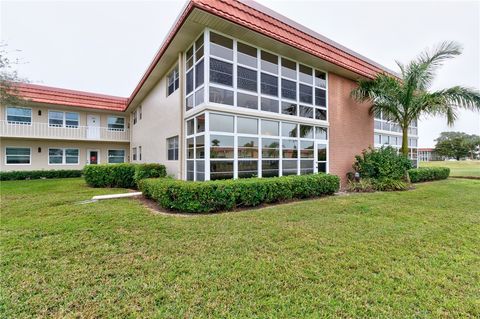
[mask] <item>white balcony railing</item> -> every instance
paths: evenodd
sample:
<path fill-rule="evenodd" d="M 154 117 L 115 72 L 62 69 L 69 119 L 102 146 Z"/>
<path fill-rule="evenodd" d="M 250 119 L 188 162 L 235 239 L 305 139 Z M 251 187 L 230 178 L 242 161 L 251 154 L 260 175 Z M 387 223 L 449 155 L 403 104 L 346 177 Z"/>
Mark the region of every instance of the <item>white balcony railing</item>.
<path fill-rule="evenodd" d="M 0 122 L 0 136 L 5 137 L 18 137 L 41 138 L 56 139 L 79 140 L 115 141 L 125 142 L 129 142 L 129 133 L 128 129 L 110 129 L 106 127 L 77 126 L 75 127 L 59 127 L 51 126 L 47 123 L 31 122 L 33 123 L 21 123 L 2 120 Z"/>

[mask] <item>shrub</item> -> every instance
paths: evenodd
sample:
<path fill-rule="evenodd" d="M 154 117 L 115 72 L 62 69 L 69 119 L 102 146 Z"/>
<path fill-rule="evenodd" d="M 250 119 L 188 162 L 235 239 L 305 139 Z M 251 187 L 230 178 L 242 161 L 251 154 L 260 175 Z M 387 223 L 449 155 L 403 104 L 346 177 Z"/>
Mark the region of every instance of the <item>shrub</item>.
<path fill-rule="evenodd" d="M 423 182 L 428 181 L 439 180 L 448 178 L 450 173 L 450 169 L 445 167 L 432 167 L 428 168 L 424 168 L 410 169 L 408 172 L 412 183 Z"/>
<path fill-rule="evenodd" d="M 395 180 L 400 180 L 404 178 L 407 170 L 411 169 L 412 165 L 409 159 L 401 154 L 397 154 L 397 150 L 391 147 L 383 147 L 378 149 L 374 149 L 370 148 L 363 151 L 361 155 L 356 155 L 353 167 L 355 171 L 360 173 L 360 178 L 371 178 L 379 180 L 380 179 L 387 178 Z"/>
<path fill-rule="evenodd" d="M 350 180 L 349 181 L 347 187 L 347 191 L 352 192 L 373 192 L 376 190 L 374 184 L 373 186 L 372 180 L 368 178 L 365 178 L 358 181 Z"/>
<path fill-rule="evenodd" d="M 339 190 L 339 178 L 333 175 L 323 174 L 311 174 L 313 175 L 292 176 L 268 178 L 257 178 L 233 180 L 195 182 L 166 179 L 146 179 L 139 181 L 139 188 L 147 198 L 154 199 L 161 206 L 165 208 L 188 213 L 200 213 L 230 210 L 236 208 L 257 206 L 263 203 L 272 203 L 292 199 L 309 198 L 324 195 L 330 195 Z"/>
<path fill-rule="evenodd" d="M 166 175 L 166 170 L 165 166 L 157 163 L 151 163 L 149 164 L 142 164 L 136 165 L 136 167 L 134 177 L 135 182 L 137 182 L 142 179 L 151 178 L 156 178 L 165 177 Z"/>
<path fill-rule="evenodd" d="M 35 170 L 31 171 L 18 171 L 0 172 L 0 181 L 14 180 L 37 179 L 45 178 L 49 179 L 56 178 L 68 178 L 81 177 L 82 173 L 82 170 Z"/>
<path fill-rule="evenodd" d="M 146 177 L 166 177 L 166 171 L 165 166 L 158 164 L 142 164 L 122 163 L 120 164 L 86 165 L 83 170 L 85 178 L 85 180 L 89 186 L 96 187 L 111 187 L 132 188 L 136 188 L 138 181 Z"/>
<path fill-rule="evenodd" d="M 403 191 L 408 189 L 408 184 L 405 182 L 401 180 L 389 178 L 382 178 L 377 180 L 373 180 L 373 185 L 376 191 Z"/>

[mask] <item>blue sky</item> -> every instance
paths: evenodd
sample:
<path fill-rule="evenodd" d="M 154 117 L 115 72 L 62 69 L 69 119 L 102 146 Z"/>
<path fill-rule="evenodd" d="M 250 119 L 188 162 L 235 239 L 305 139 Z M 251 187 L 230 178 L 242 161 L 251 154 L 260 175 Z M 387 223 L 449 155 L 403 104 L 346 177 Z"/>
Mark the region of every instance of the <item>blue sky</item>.
<path fill-rule="evenodd" d="M 13 55 L 24 61 L 18 67 L 19 74 L 34 83 L 122 96 L 128 96 L 138 82 L 183 6 L 185 1 L 0 1 L 0 37 L 8 46 Z M 444 40 L 456 40 L 465 47 L 462 56 L 448 62 L 440 71 L 433 85 L 433 90 L 459 84 L 480 89 L 480 1 L 443 1 L 405 2 L 384 1 L 287 1 L 259 0 L 262 4 L 392 69 L 397 69 L 394 60 L 407 61 L 415 56 L 425 48 Z M 420 147 L 431 147 L 441 131 L 454 130 L 480 134 L 480 113 L 462 112 L 454 128 L 447 127 L 444 119 L 436 118 L 422 119 L 420 129 Z"/>

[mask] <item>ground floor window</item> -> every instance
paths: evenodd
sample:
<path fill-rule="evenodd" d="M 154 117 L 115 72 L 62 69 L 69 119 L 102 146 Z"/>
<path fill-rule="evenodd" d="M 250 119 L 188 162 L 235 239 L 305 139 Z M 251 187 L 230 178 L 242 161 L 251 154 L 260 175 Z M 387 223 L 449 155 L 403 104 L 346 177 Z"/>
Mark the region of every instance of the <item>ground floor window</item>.
<path fill-rule="evenodd" d="M 31 164 L 31 150 L 30 148 L 18 147 L 6 147 L 5 157 L 5 163 L 11 165 L 27 165 Z"/>
<path fill-rule="evenodd" d="M 178 160 L 178 150 L 179 140 L 178 136 L 173 136 L 175 137 L 168 138 L 167 141 L 167 159 L 170 160 Z"/>
<path fill-rule="evenodd" d="M 64 165 L 62 164 L 72 165 L 79 164 L 79 149 L 67 148 L 49 148 L 49 164 L 52 165 Z"/>
<path fill-rule="evenodd" d="M 327 128 L 301 123 L 287 122 L 268 119 L 207 112 L 187 121 L 186 138 L 186 176 L 187 180 L 209 180 L 256 177 L 268 177 L 307 174 L 328 171 L 327 158 L 328 139 Z M 209 123 L 201 130 L 195 130 L 195 123 L 200 119 Z"/>
<path fill-rule="evenodd" d="M 132 149 L 132 160 L 135 161 L 137 160 L 137 149 L 138 148 L 134 147 Z"/>
<path fill-rule="evenodd" d="M 117 163 L 124 163 L 125 161 L 125 150 L 108 150 L 108 163 L 112 164 Z"/>

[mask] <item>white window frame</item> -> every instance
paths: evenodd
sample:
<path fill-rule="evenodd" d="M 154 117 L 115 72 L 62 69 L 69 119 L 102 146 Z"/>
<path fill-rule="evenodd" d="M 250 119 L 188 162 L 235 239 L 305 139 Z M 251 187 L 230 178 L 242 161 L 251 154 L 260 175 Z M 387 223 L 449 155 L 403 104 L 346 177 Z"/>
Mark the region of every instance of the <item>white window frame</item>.
<path fill-rule="evenodd" d="M 132 161 L 137 161 L 137 155 L 138 157 L 137 152 L 137 147 L 132 147 Z"/>
<path fill-rule="evenodd" d="M 142 161 L 142 146 L 138 146 L 138 161 Z"/>
<path fill-rule="evenodd" d="M 9 124 L 28 125 L 32 125 L 33 121 L 33 112 L 32 108 L 28 107 L 23 107 L 15 106 L 9 105 L 11 106 L 6 106 L 5 111 L 5 121 Z M 25 109 L 30 110 L 30 122 L 25 122 L 9 121 L 8 118 L 8 109 L 11 109 L 9 108 L 18 109 Z"/>
<path fill-rule="evenodd" d="M 178 161 L 179 159 L 179 135 L 178 135 L 167 138 L 166 140 L 167 148 L 166 146 L 167 152 L 167 160 L 170 161 Z M 177 150 L 176 156 L 177 157 L 173 159 L 169 159 L 169 151 L 172 150 L 174 151 L 174 158 L 175 156 L 175 150 Z M 170 144 L 169 141 L 173 139 L 174 141 L 174 147 L 176 144 L 176 148 L 170 148 Z M 175 145 L 175 141 L 176 139 L 176 143 Z"/>
<path fill-rule="evenodd" d="M 170 70 L 167 74 L 166 89 L 166 95 L 167 97 L 174 93 L 179 87 L 180 83 L 179 84 L 180 79 L 179 74 L 179 67 L 177 62 Z M 169 88 L 172 83 L 170 81 L 172 76 L 173 80 L 173 91 L 171 92 L 169 92 Z M 178 85 L 175 85 L 175 84 L 178 80 Z M 193 54 L 195 55 L 195 51 Z M 195 62 L 194 65 L 195 67 Z"/>
<path fill-rule="evenodd" d="M 115 163 L 110 163 L 110 158 L 113 157 L 120 157 L 118 156 L 110 156 L 110 151 L 121 151 L 125 152 L 123 154 L 123 162 L 121 163 L 125 163 L 126 161 L 126 150 L 124 149 L 108 149 L 107 152 L 107 163 L 110 164 L 117 164 Z"/>
<path fill-rule="evenodd" d="M 48 165 L 51 166 L 66 165 L 71 166 L 80 165 L 80 150 L 79 148 L 69 147 L 49 147 L 48 150 L 47 157 L 48 155 Z M 52 149 L 61 149 L 62 151 L 62 163 L 50 163 L 50 150 Z M 77 163 L 67 163 L 66 160 L 66 150 L 78 150 Z"/>
<path fill-rule="evenodd" d="M 5 165 L 12 166 L 28 166 L 32 165 L 32 148 L 30 147 L 11 146 L 6 146 L 4 149 L 4 161 Z M 7 160 L 8 154 L 7 156 L 7 151 L 8 147 L 10 149 L 29 149 L 30 154 L 29 155 L 29 163 L 8 163 Z"/>

